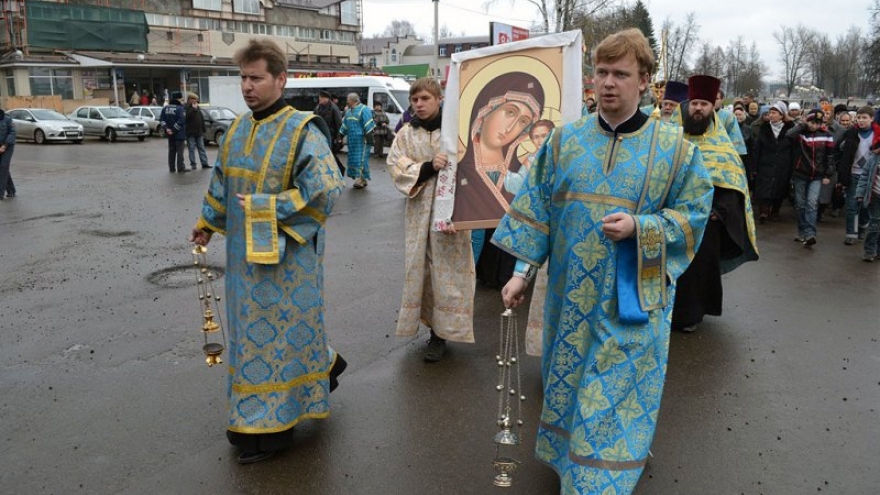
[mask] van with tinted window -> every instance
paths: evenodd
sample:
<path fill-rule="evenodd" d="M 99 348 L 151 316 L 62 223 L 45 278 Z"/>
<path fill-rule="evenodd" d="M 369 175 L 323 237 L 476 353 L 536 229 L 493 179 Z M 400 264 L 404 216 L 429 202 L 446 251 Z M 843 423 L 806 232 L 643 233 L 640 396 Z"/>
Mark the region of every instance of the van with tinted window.
<path fill-rule="evenodd" d="M 284 93 L 285 100 L 298 110 L 311 112 L 318 104 L 319 92 L 323 90 L 338 98 L 340 108 L 344 113 L 347 94 L 354 93 L 359 95 L 361 103 L 368 106 L 372 110 L 377 102 L 381 104 L 389 118 L 389 126 L 392 130 L 397 124 L 404 112 L 408 107 L 410 83 L 401 78 L 378 76 L 348 76 L 346 77 L 317 77 L 299 78 L 289 77 L 285 86 Z"/>

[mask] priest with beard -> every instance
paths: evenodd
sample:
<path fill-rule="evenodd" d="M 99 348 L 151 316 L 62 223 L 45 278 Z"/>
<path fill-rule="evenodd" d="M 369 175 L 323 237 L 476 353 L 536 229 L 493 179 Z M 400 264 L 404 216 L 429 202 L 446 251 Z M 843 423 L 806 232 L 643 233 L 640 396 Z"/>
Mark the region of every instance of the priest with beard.
<path fill-rule="evenodd" d="M 686 139 L 699 147 L 706 167 L 710 173 L 714 187 L 712 211 L 702 242 L 691 264 L 678 280 L 672 318 L 672 329 L 693 333 L 706 315 L 721 316 L 723 295 L 721 275 L 728 273 L 743 263 L 758 259 L 754 221 L 745 168 L 738 152 L 713 106 L 721 81 L 709 75 L 695 75 L 688 80 L 688 100 L 682 102 L 672 121 L 682 124 Z"/>

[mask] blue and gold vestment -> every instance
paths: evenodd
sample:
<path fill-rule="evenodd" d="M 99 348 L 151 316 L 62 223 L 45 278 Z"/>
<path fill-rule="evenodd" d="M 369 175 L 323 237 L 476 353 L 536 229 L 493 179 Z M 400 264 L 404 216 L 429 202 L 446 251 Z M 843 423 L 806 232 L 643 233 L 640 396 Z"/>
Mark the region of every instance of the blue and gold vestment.
<path fill-rule="evenodd" d="M 632 492 L 644 467 L 656 425 L 667 362 L 671 314 L 676 278 L 686 269 L 700 243 L 711 208 L 712 185 L 697 148 L 685 141 L 679 128 L 650 118 L 634 133 L 614 135 L 602 129 L 595 114 L 557 129 L 539 151 L 525 184 L 496 230 L 493 243 L 536 267 L 548 263 L 549 278 L 545 303 L 542 365 L 544 400 L 535 457 L 553 467 L 561 478 L 562 494 L 620 495 Z M 629 212 L 636 222 L 636 238 L 614 243 L 602 233 L 602 218 L 613 212 Z M 635 272 L 633 299 L 622 301 L 621 271 Z M 646 317 L 640 323 L 620 316 L 622 306 L 633 306 Z M 624 242 L 633 244 L 632 259 L 622 255 Z"/>
<path fill-rule="evenodd" d="M 347 176 L 354 179 L 360 178 L 370 180 L 369 160 L 370 148 L 366 142 L 366 136 L 374 131 L 376 125 L 372 117 L 372 111 L 365 105 L 359 104 L 354 107 L 346 109 L 340 130 L 340 135 L 347 136 L 348 158 L 346 172 Z"/>
<path fill-rule="evenodd" d="M 227 237 L 226 277 L 225 281 L 229 346 L 229 369 L 228 392 L 230 403 L 228 431 L 250 434 L 274 433 L 287 430 L 303 419 L 329 416 L 328 373 L 335 355 L 329 350 L 324 330 L 322 266 L 324 247 L 323 225 L 343 185 L 326 137 L 310 115 L 286 106 L 259 122 L 249 112 L 237 118 L 226 133 L 197 227 L 223 234 Z M 236 194 L 245 194 L 245 205 L 240 207 Z"/>

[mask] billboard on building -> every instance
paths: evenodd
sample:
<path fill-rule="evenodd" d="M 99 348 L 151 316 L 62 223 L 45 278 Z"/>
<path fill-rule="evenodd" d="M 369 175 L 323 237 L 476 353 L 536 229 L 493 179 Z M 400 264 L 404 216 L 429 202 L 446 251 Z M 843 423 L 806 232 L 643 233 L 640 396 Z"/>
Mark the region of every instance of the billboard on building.
<path fill-rule="evenodd" d="M 516 41 L 524 40 L 529 38 L 529 30 L 524 28 L 517 27 L 499 22 L 490 22 L 490 38 L 492 46 Z"/>

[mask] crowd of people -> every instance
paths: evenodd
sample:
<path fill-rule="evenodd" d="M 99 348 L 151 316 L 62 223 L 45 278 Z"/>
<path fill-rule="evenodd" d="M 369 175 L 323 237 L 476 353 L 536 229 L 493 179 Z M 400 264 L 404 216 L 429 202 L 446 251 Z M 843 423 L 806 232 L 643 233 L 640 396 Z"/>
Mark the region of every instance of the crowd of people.
<path fill-rule="evenodd" d="M 880 175 L 873 155 L 880 136 L 870 108 L 857 109 L 855 122 L 817 107 L 802 114 L 796 102 L 762 105 L 745 97 L 729 110 L 722 108 L 721 80 L 697 74 L 684 83 L 669 82 L 658 108 L 638 108 L 654 70 L 654 54 L 640 30 L 631 28 L 606 37 L 592 53 L 597 98 L 586 104 L 583 118 L 560 126 L 540 119 L 538 112 L 515 128 L 518 142 L 531 139 L 539 150 L 526 158 L 527 172 L 499 174 L 512 199 L 497 228 L 482 240 L 513 260 L 512 273 L 501 289 L 502 303 L 510 309 L 526 302 L 527 289 L 543 266 L 544 289 L 536 291 L 529 304 L 542 312 L 538 347 L 543 363 L 543 408 L 538 425 L 536 456 L 558 473 L 563 493 L 624 495 L 633 491 L 648 460 L 665 380 L 671 330 L 694 331 L 705 315 L 722 314 L 722 275 L 759 258 L 756 224 L 776 220 L 784 200 L 793 194 L 797 218 L 797 242 L 814 247 L 821 194 L 830 191 L 829 214 L 833 214 L 835 191 L 852 210 L 845 238 L 850 245 L 865 235 L 865 261 L 874 260 L 880 215 Z M 391 139 L 386 164 L 394 187 L 406 198 L 404 280 L 396 335 L 412 338 L 424 328 L 429 337 L 422 356 L 428 363 L 443 360 L 448 342 L 474 343 L 473 319 L 477 261 L 471 232 L 447 224 L 435 231 L 432 216 L 439 173 L 451 163 L 441 147 L 442 91 L 436 80 L 427 77 L 411 84 L 406 122 L 393 132 L 379 110 L 370 111 L 354 93 L 349 95 L 344 116 L 325 92 L 313 112 L 296 112 L 282 97 L 287 75 L 285 53 L 271 41 L 253 40 L 234 57 L 241 68 L 243 95 L 252 112 L 231 125 L 190 240 L 205 246 L 215 233 L 227 236 L 226 297 L 230 355 L 228 440 L 240 449 L 239 463 L 261 462 L 292 443 L 292 429 L 302 420 L 328 417 L 330 395 L 347 363 L 328 344 L 324 329 L 322 268 L 324 224 L 344 186 L 342 171 L 362 190 L 370 178 L 368 157 L 377 134 Z M 482 105 L 470 136 L 480 135 L 506 107 L 501 98 Z M 336 155 L 341 137 L 347 138 L 348 160 L 344 168 Z M 868 209 L 869 226 L 858 220 L 861 209 Z M 171 108 L 168 123 L 181 121 Z"/>
<path fill-rule="evenodd" d="M 809 108 L 803 109 L 800 102 L 782 99 L 760 102 L 750 95 L 735 98 L 725 107 L 723 92 L 719 91 L 713 103 L 716 114 L 723 119 L 729 135 L 734 141 L 741 140 L 740 157 L 747 173 L 748 185 L 757 223 L 780 222 L 780 209 L 787 203 L 793 204 L 796 220 L 796 233 L 793 240 L 809 248 L 817 244 L 817 223 L 826 215 L 832 217 L 845 216 L 845 229 L 841 240 L 849 246 L 864 242 L 861 258 L 868 263 L 878 259 L 877 241 L 880 217 L 872 222 L 870 189 L 875 179 L 873 163 L 880 152 L 880 111 L 869 103 L 860 107 L 849 106 L 845 103 L 834 105 L 824 97 Z M 663 96 L 655 104 L 643 107 L 643 111 L 650 113 L 656 112 L 659 119 L 668 121 L 688 99 L 688 84 L 676 81 L 667 81 Z M 739 129 L 731 128 L 734 121 Z"/>

